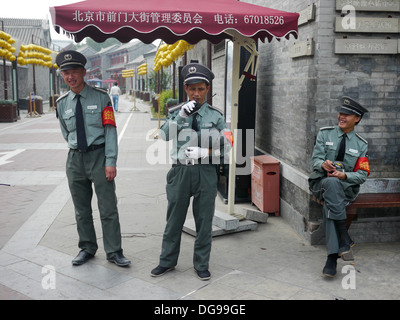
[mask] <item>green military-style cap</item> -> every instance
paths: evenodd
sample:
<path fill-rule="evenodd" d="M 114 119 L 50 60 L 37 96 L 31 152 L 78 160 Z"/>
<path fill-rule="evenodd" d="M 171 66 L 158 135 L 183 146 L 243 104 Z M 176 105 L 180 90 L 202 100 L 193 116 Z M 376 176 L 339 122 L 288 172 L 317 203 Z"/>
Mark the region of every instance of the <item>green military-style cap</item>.
<path fill-rule="evenodd" d="M 59 53 L 56 57 L 56 63 L 59 67 L 61 71 L 65 70 L 78 68 L 80 67 L 85 68 L 85 63 L 86 65 L 87 60 L 83 54 L 74 50 L 67 50 L 69 51 L 64 51 Z"/>
<path fill-rule="evenodd" d="M 341 100 L 342 104 L 338 107 L 338 111 L 341 113 L 346 114 L 353 114 L 358 116 L 363 117 L 364 114 L 368 112 L 369 111 L 365 108 L 358 102 L 350 97 L 344 96 Z"/>
<path fill-rule="evenodd" d="M 190 63 L 183 67 L 182 71 L 182 75 L 184 80 L 184 85 L 202 82 L 204 82 L 208 84 L 214 79 L 214 75 L 212 71 L 210 69 L 203 65 L 196 63 Z"/>

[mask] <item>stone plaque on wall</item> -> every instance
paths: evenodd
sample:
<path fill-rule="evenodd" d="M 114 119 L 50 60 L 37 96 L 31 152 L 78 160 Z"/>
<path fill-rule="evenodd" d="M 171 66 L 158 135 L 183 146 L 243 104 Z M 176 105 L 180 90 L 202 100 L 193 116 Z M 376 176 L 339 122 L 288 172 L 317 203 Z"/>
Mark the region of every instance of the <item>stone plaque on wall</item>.
<path fill-rule="evenodd" d="M 346 32 L 369 33 L 399 33 L 399 19 L 395 18 L 361 18 L 357 17 L 353 18 L 343 17 L 336 17 L 335 32 Z M 350 23 L 353 21 L 350 19 L 354 19 L 354 24 Z"/>
<path fill-rule="evenodd" d="M 353 6 L 357 11 L 372 11 L 379 12 L 377 11 L 396 12 L 400 12 L 400 0 L 336 0 L 336 10 L 341 11 L 344 6 L 349 5 Z"/>
<path fill-rule="evenodd" d="M 313 56 L 314 54 L 314 41 L 312 40 L 309 40 L 305 41 L 299 41 L 297 42 L 292 46 L 289 48 L 290 57 L 293 58 L 304 56 Z"/>
<path fill-rule="evenodd" d="M 310 21 L 315 20 L 315 4 L 312 4 L 305 9 L 300 11 L 299 12 L 298 26 L 308 23 Z"/>
<path fill-rule="evenodd" d="M 398 54 L 398 40 L 392 39 L 335 39 L 335 54 Z"/>

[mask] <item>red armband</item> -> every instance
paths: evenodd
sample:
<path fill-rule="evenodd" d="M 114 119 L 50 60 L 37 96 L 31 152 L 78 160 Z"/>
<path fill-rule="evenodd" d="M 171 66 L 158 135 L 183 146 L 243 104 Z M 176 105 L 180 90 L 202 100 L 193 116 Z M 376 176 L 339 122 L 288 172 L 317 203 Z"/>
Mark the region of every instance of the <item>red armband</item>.
<path fill-rule="evenodd" d="M 232 131 L 225 131 L 224 133 L 225 137 L 231 144 L 233 147 L 233 135 Z"/>
<path fill-rule="evenodd" d="M 356 172 L 358 170 L 362 170 L 368 172 L 368 177 L 370 174 L 369 162 L 368 157 L 359 157 L 353 171 Z"/>
<path fill-rule="evenodd" d="M 113 108 L 110 106 L 108 106 L 104 108 L 102 112 L 102 122 L 103 126 L 108 125 L 106 124 L 113 125 L 115 128 L 116 126 L 116 122 L 115 120 Z"/>

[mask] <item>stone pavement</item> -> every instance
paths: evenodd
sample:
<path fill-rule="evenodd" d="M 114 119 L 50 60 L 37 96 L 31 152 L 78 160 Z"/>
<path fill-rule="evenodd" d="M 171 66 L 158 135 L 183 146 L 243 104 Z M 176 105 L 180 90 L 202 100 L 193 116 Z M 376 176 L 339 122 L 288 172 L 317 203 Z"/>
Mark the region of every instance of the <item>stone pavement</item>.
<path fill-rule="evenodd" d="M 62 137 L 54 111 L 49 111 L 37 118 L 26 118 L 26 112 L 21 112 L 21 119 L 14 123 L 0 123 L 0 299 L 64 300 L 68 299 L 105 300 L 125 299 L 136 300 L 243 300 L 276 300 L 400 299 L 400 243 L 359 243 L 353 250 L 355 257 L 354 264 L 338 260 L 338 275 L 332 279 L 324 278 L 321 273 L 326 257 L 325 246 L 311 246 L 304 242 L 282 218 L 271 216 L 266 223 L 259 223 L 256 230 L 234 233 L 213 238 L 210 267 L 212 277 L 210 281 L 200 281 L 194 273 L 192 262 L 194 237 L 183 233 L 180 258 L 175 270 L 157 278 L 150 277 L 150 272 L 158 263 L 165 220 L 166 207 L 165 176 L 170 167 L 168 163 L 169 143 L 151 138 L 158 125 L 158 121 L 152 120 L 148 104 L 137 99 L 137 111 L 131 111 L 134 102 L 123 95 L 120 99 L 120 112 L 116 114 L 119 136 L 118 175 L 116 181 L 124 254 L 133 261 L 129 268 L 121 268 L 107 261 L 104 254 L 96 197 L 92 200 L 99 247 L 96 257 L 86 264 L 78 267 L 71 266 L 71 261 L 79 251 L 74 212 L 65 176 L 66 144 Z M 226 213 L 227 207 L 217 196 L 217 208 Z M 193 216 L 189 209 L 188 220 Z"/>

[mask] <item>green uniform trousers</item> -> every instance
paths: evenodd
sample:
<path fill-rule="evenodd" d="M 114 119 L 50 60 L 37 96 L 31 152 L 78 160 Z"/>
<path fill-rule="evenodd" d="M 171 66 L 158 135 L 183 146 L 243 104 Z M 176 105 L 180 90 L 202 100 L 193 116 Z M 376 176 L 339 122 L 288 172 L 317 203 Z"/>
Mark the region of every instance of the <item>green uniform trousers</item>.
<path fill-rule="evenodd" d="M 79 242 L 78 247 L 94 255 L 98 248 L 93 220 L 91 203 L 93 194 L 92 183 L 96 192 L 103 234 L 104 248 L 108 258 L 113 252 L 121 252 L 121 236 L 116 194 L 114 181 L 108 182 L 105 176 L 105 148 L 98 149 L 84 153 L 73 150 L 69 150 L 66 166 L 66 171 L 70 190 L 75 209 L 75 213 L 79 238 Z"/>
<path fill-rule="evenodd" d="M 339 241 L 334 222 L 334 220 L 346 220 L 346 207 L 350 204 L 352 200 L 345 192 L 341 180 L 334 177 L 327 177 L 315 181 L 311 189 L 312 193 L 319 199 L 324 200 L 323 213 L 323 223 L 325 231 L 327 254 L 339 253 Z"/>
<path fill-rule="evenodd" d="M 200 164 L 198 165 L 189 166 L 181 165 L 173 166 L 167 174 L 167 184 L 166 189 L 168 202 L 167 215 L 167 222 L 164 233 L 160 258 L 160 265 L 164 267 L 172 267 L 176 266 L 180 250 L 182 229 L 185 221 L 191 197 L 193 196 L 193 215 L 195 220 L 196 230 L 196 239 L 194 245 L 193 263 L 196 270 L 201 271 L 208 270 L 210 256 L 212 237 L 212 224 L 215 208 L 215 199 L 217 192 L 217 175 L 215 165 L 209 164 Z"/>

